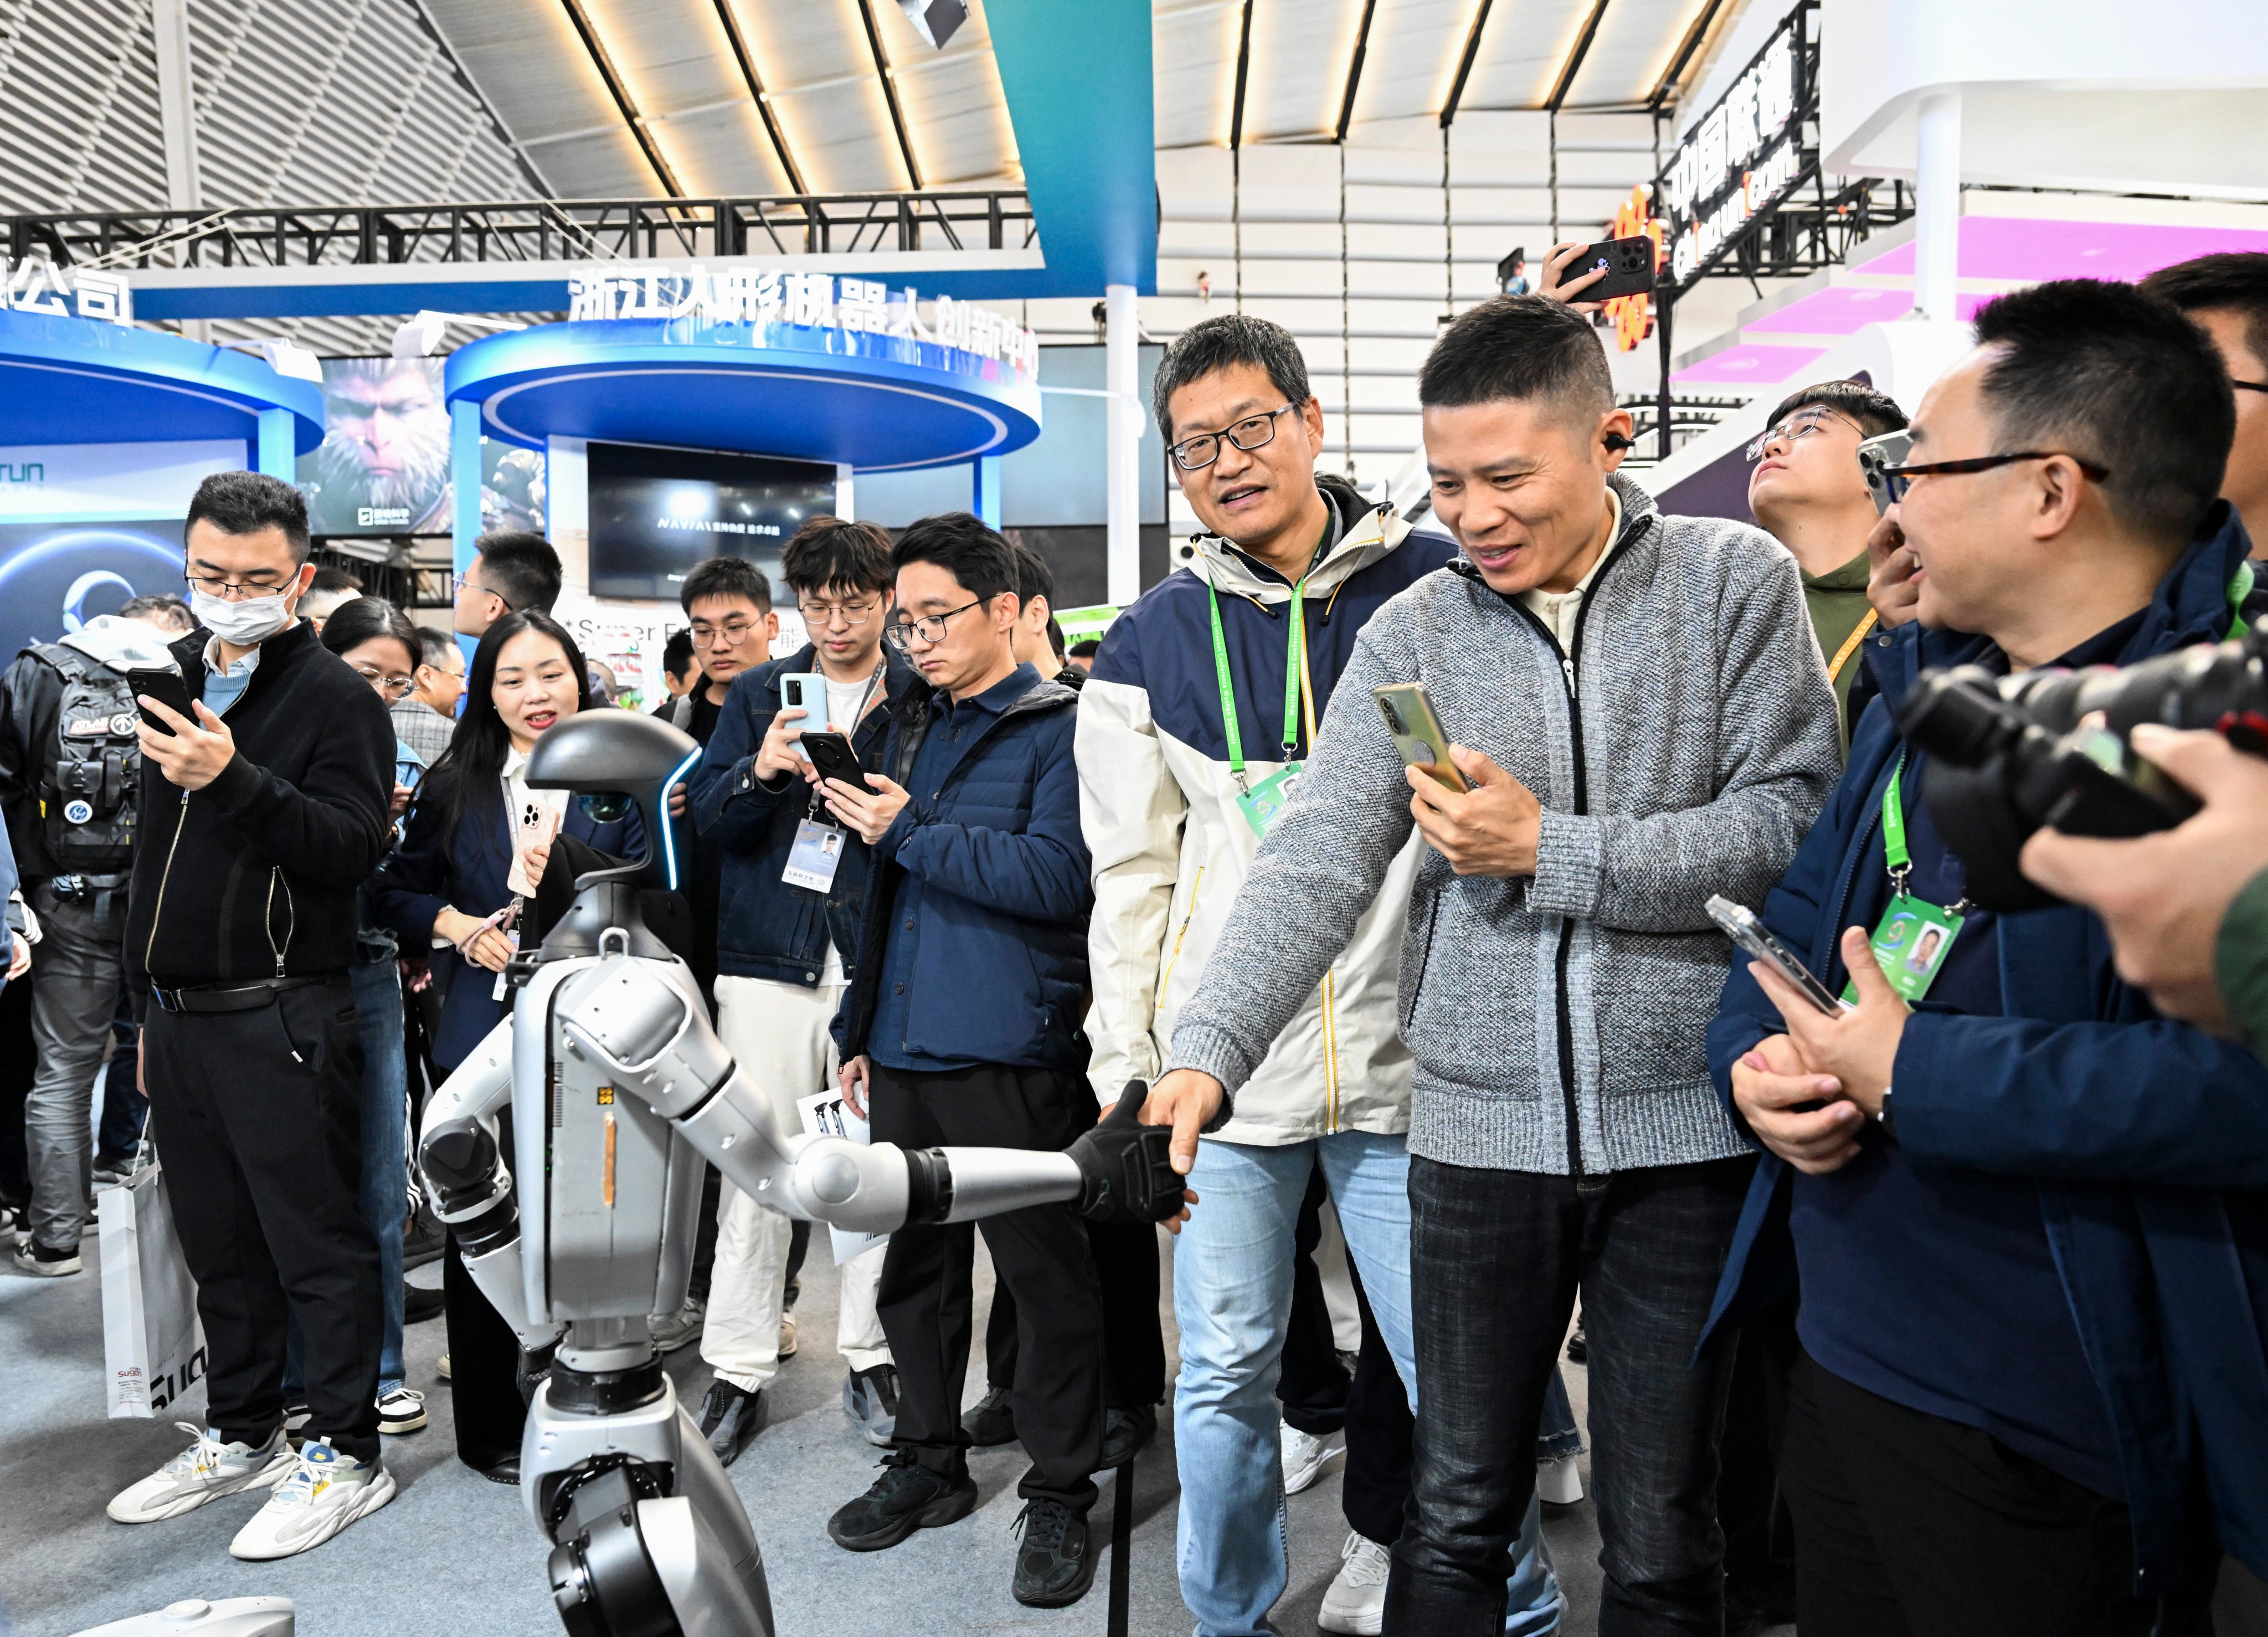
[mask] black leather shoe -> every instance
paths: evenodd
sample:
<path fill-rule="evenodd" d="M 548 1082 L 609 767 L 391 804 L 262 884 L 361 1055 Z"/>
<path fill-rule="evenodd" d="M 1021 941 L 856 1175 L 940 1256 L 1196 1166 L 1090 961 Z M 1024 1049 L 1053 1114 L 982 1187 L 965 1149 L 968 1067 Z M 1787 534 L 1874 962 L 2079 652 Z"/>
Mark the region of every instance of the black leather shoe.
<path fill-rule="evenodd" d="M 975 1509 L 979 1491 L 965 1471 L 951 1476 L 922 1467 L 909 1451 L 896 1451 L 883 1460 L 880 1475 L 866 1493 L 837 1510 L 829 1519 L 827 1531 L 838 1545 L 853 1551 L 875 1551 L 895 1546 L 922 1528 L 942 1527 L 963 1519 Z"/>
<path fill-rule="evenodd" d="M 404 1285 L 404 1324 L 422 1323 L 438 1316 L 445 1310 L 446 1294 L 439 1288 L 430 1288 L 415 1285 Z"/>
<path fill-rule="evenodd" d="M 520 1456 L 514 1452 L 490 1465 L 475 1469 L 485 1480 L 500 1485 L 516 1487 L 520 1483 Z"/>
<path fill-rule="evenodd" d="M 1569 1362 L 1580 1364 L 1587 1364 L 1587 1342 L 1584 1325 L 1579 1320 L 1565 1348 L 1565 1355 Z"/>
<path fill-rule="evenodd" d="M 1155 1435 L 1157 1425 L 1156 1411 L 1150 1406 L 1141 1406 L 1131 1408 L 1107 1410 L 1099 1470 L 1113 1470 L 1131 1462 Z"/>
<path fill-rule="evenodd" d="M 1014 1424 L 1012 1398 L 1008 1388 L 994 1387 L 962 1418 L 963 1430 L 976 1448 L 989 1448 L 1014 1442 L 1018 1436 Z"/>
<path fill-rule="evenodd" d="M 1012 1588 L 1016 1601 L 1028 1607 L 1050 1608 L 1068 1606 L 1082 1598 L 1092 1584 L 1095 1571 L 1086 1517 L 1074 1515 L 1064 1502 L 1037 1498 L 1027 1502 L 1017 1523 L 1023 1531 Z"/>
<path fill-rule="evenodd" d="M 696 1418 L 697 1425 L 721 1464 L 729 1466 L 744 1452 L 766 1423 L 769 1407 L 761 1391 L 747 1391 L 722 1378 L 711 1382 Z"/>

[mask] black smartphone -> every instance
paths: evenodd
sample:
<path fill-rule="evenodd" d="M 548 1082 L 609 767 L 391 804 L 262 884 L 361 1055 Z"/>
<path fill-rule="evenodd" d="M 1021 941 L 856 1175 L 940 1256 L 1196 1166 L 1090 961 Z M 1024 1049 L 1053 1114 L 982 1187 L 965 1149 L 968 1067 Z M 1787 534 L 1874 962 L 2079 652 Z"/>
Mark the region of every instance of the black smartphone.
<path fill-rule="evenodd" d="M 176 730 L 146 707 L 138 705 L 139 698 L 145 696 L 156 700 L 194 723 L 196 718 L 184 678 L 177 670 L 135 669 L 126 672 L 130 690 L 137 699 L 137 708 L 143 722 L 154 730 L 172 737 Z"/>
<path fill-rule="evenodd" d="M 1595 242 L 1583 246 L 1566 261 L 1559 275 L 1562 286 L 1597 268 L 1605 268 L 1605 275 L 1585 288 L 1569 293 L 1569 299 L 1580 302 L 1604 301 L 1650 291 L 1655 288 L 1656 246 L 1652 239 L 1644 235 Z"/>
<path fill-rule="evenodd" d="M 823 779 L 837 779 L 868 795 L 880 794 L 865 779 L 849 738 L 839 731 L 804 731 L 799 741 Z"/>

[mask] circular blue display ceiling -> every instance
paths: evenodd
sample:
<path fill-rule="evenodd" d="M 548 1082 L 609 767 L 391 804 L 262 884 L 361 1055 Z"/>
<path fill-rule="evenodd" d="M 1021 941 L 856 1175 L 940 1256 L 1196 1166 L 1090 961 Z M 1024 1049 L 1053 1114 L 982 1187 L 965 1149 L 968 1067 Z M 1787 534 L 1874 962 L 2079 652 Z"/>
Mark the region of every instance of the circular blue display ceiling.
<path fill-rule="evenodd" d="M 717 450 L 841 463 L 868 471 L 940 466 L 1003 454 L 1034 441 L 1040 430 L 1040 397 L 1035 373 L 1018 363 L 913 337 L 787 323 L 705 323 L 689 319 L 605 319 L 542 325 L 482 340 L 456 351 L 445 371 L 447 399 L 479 402 L 486 436 L 538 448 L 550 437 Z"/>
<path fill-rule="evenodd" d="M 281 376 L 262 359 L 168 334 L 95 319 L 0 310 L 0 446 L 237 438 L 256 446 L 260 411 L 284 407 L 293 415 L 294 453 L 307 453 L 323 440 L 323 400 L 315 384 Z"/>

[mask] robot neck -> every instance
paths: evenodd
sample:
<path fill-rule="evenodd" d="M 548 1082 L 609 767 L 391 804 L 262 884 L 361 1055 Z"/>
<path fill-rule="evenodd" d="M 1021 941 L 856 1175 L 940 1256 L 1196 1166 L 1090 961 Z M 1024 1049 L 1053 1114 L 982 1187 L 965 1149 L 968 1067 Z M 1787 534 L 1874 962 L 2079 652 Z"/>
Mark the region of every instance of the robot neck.
<path fill-rule="evenodd" d="M 546 961 L 600 955 L 601 935 L 610 929 L 620 929 L 630 936 L 629 953 L 635 957 L 669 961 L 676 959 L 672 951 L 647 926 L 639 906 L 640 889 L 631 882 L 616 879 L 586 879 L 568 910 L 544 937 L 540 957 Z"/>

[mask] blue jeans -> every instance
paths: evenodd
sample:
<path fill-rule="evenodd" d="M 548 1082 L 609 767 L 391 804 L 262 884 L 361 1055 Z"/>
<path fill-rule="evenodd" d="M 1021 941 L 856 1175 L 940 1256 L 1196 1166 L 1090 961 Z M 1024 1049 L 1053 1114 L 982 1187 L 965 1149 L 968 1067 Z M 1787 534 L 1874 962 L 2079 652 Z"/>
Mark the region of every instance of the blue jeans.
<path fill-rule="evenodd" d="M 379 1393 L 380 1398 L 404 1385 L 403 1342 L 404 1313 L 403 1242 L 407 1214 L 407 1075 L 404 1013 L 398 967 L 389 943 L 384 960 L 357 962 L 350 971 L 364 1054 L 359 1203 L 379 1251 L 383 1318 Z M 301 1340 L 295 1315 L 287 1328 L 284 1391 L 287 1404 L 300 1401 Z M 377 947 L 366 936 L 358 942 L 358 953 L 367 955 Z"/>
<path fill-rule="evenodd" d="M 1175 1303 L 1182 1359 L 1174 1408 L 1181 1487 L 1177 1557 L 1182 1591 L 1202 1637 L 1256 1637 L 1289 1581 L 1288 1553 L 1275 1386 L 1292 1295 L 1294 1227 L 1311 1171 L 1320 1165 L 1381 1333 L 1405 1384 L 1417 1381 L 1410 1304 L 1409 1164 L 1402 1137 L 1347 1132 L 1278 1148 L 1204 1141 L 1189 1180 L 1200 1198 L 1174 1251 Z M 1509 1617 L 1501 1629 L 1522 1636 L 1555 1631 L 1565 1606 L 1542 1544 L 1539 1512 L 1531 1494 L 1509 1576 Z"/>

